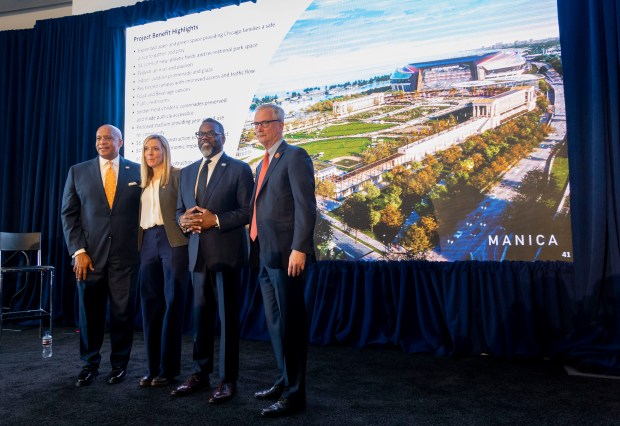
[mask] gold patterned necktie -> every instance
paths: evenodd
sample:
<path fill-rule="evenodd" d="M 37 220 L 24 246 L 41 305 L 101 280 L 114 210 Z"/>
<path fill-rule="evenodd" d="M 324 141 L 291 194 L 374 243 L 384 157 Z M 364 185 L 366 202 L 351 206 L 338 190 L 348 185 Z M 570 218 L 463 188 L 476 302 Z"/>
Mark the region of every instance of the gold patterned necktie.
<path fill-rule="evenodd" d="M 116 189 L 116 175 L 113 168 L 112 162 L 108 160 L 108 167 L 106 171 L 104 184 L 104 188 L 107 200 L 110 208 L 112 208 L 113 203 Z"/>

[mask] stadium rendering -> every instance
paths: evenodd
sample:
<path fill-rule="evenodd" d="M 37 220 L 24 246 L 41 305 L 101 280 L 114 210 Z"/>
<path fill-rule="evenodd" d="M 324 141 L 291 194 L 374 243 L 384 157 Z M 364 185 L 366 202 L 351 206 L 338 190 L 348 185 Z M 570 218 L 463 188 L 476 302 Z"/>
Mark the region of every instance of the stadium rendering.
<path fill-rule="evenodd" d="M 518 80 L 523 84 L 523 74 L 529 65 L 519 51 L 512 50 L 502 50 L 476 55 L 445 59 L 426 62 L 409 64 L 394 71 L 391 77 L 391 87 L 393 91 L 416 92 L 435 90 L 445 90 L 460 84 L 471 82 L 497 83 Z"/>

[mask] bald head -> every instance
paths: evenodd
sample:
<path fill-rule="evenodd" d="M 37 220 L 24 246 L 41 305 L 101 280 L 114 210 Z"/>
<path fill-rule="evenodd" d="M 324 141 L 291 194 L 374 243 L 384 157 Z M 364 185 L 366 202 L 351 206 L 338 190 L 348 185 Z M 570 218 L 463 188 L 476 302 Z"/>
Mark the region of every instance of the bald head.
<path fill-rule="evenodd" d="M 98 128 L 96 135 L 96 148 L 99 155 L 106 160 L 114 160 L 119 154 L 120 149 L 123 144 L 122 135 L 121 131 L 116 127 L 109 124 L 105 124 Z"/>

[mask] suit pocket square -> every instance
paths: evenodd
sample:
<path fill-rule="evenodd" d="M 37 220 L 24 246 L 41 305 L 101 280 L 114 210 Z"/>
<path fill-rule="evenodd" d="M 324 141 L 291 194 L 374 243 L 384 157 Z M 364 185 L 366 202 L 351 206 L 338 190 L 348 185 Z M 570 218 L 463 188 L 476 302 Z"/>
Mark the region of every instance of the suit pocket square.
<path fill-rule="evenodd" d="M 136 182 L 130 182 L 129 181 L 128 186 L 136 186 L 139 184 Z"/>

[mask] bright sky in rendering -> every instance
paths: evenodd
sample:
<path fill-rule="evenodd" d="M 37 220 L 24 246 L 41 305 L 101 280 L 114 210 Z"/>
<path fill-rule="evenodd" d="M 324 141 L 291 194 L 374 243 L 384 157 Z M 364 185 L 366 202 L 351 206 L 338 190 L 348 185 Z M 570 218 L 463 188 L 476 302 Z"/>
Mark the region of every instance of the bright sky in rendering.
<path fill-rule="evenodd" d="M 493 46 L 498 43 L 511 43 L 517 40 L 543 39 L 559 36 L 556 0 L 371 0 L 315 0 L 310 5 L 293 26 L 272 60 L 268 78 L 257 93 L 267 94 L 368 78 L 377 75 L 390 74 L 395 68 L 409 63 L 455 56 L 460 53 Z"/>

